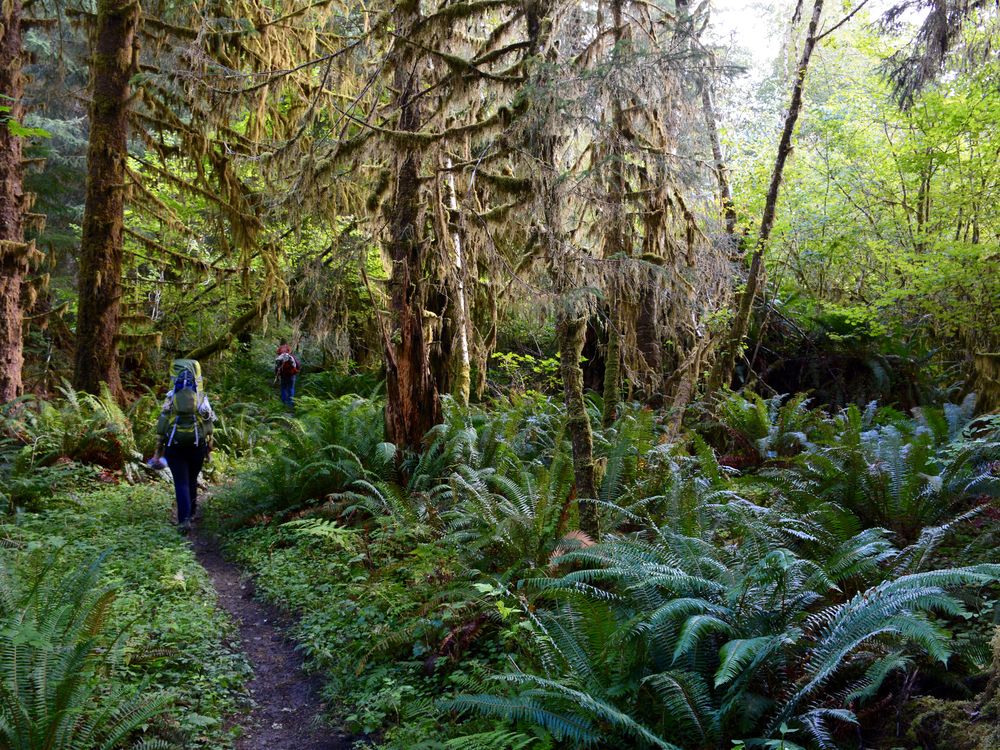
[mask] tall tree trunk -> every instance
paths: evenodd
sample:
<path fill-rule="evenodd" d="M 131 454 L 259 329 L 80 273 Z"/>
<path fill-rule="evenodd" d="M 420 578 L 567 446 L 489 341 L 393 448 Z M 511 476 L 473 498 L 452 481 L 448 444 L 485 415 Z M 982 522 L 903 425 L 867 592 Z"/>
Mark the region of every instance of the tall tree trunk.
<path fill-rule="evenodd" d="M 638 315 L 636 322 L 636 343 L 647 369 L 647 373 L 644 378 L 643 397 L 652 407 L 659 407 L 663 402 L 663 353 L 660 338 L 658 287 L 655 276 L 656 269 L 647 269 L 645 281 L 640 295 Z"/>
<path fill-rule="evenodd" d="M 74 383 L 75 387 L 94 393 L 104 381 L 115 395 L 122 394 L 116 347 L 120 322 L 124 216 L 130 80 L 136 69 L 136 30 L 139 18 L 139 5 L 131 0 L 98 0 L 92 64 L 93 100 L 90 109 L 90 136 L 87 159 L 88 172 L 82 232 Z"/>
<path fill-rule="evenodd" d="M 801 109 L 805 80 L 812 53 L 818 40 L 817 31 L 823 7 L 823 0 L 814 0 L 812 13 L 802 54 L 796 70 L 789 107 L 786 115 L 768 190 L 759 233 L 752 257 L 745 288 L 741 296 L 732 328 L 711 376 L 709 386 L 713 389 L 729 384 L 732 379 L 736 361 L 741 351 L 748 328 L 753 304 L 764 275 L 763 255 L 767 247 L 775 219 L 777 203 L 785 165 L 792 149 L 792 138 Z"/>
<path fill-rule="evenodd" d="M 633 250 L 627 199 L 628 185 L 625 170 L 624 146 L 631 133 L 619 92 L 615 91 L 612 102 L 612 124 L 608 153 L 611 168 L 607 186 L 608 204 L 612 213 L 604 243 L 606 256 L 630 256 Z M 617 416 L 621 391 L 621 345 L 620 318 L 615 309 L 617 305 L 613 304 L 608 312 L 607 341 L 604 376 L 602 426 L 608 427 Z M 618 56 L 623 50 L 624 29 L 622 21 L 623 0 L 611 0 L 613 40 L 612 63 L 618 62 Z"/>
<path fill-rule="evenodd" d="M 740 253 L 739 241 L 736 236 L 737 215 L 735 210 L 727 165 L 723 151 L 718 129 L 718 123 L 711 92 L 710 83 L 707 79 L 703 84 L 702 91 L 702 108 L 712 150 L 716 177 L 727 236 L 732 244 L 731 253 L 734 258 L 738 258 Z"/>
<path fill-rule="evenodd" d="M 386 438 L 399 447 L 418 450 L 427 431 L 441 420 L 440 400 L 430 366 L 430 357 L 423 329 L 423 311 L 424 295 L 421 287 L 424 269 L 423 216 L 420 199 L 419 167 L 422 155 L 418 148 L 407 148 L 396 156 L 394 193 L 387 217 L 390 235 L 389 250 L 392 261 L 391 287 L 391 308 L 395 318 L 394 336 L 384 341 L 387 375 Z M 397 127 L 400 131 L 417 132 L 421 125 L 419 78 L 413 45 L 400 42 L 395 54 L 395 85 L 399 116 Z M 420 20 L 419 5 L 415 0 L 407 0 L 396 6 L 396 26 L 401 41 Z"/>
<path fill-rule="evenodd" d="M 458 344 L 458 358 L 452 390 L 458 402 L 464 406 L 469 404 L 471 385 L 471 366 L 469 346 L 469 335 L 470 319 L 465 288 L 465 261 L 463 255 L 463 242 L 454 173 L 452 169 L 452 163 L 450 157 L 446 162 L 448 173 L 448 206 L 449 212 L 448 221 L 452 245 L 456 280 L 456 299 L 455 303 Z"/>
<path fill-rule="evenodd" d="M 557 113 L 550 108 L 556 95 L 549 71 L 543 66 L 537 69 L 532 81 L 532 96 L 536 98 L 538 108 L 545 111 L 533 113 L 542 121 L 539 134 L 526 146 L 537 160 L 539 168 L 534 173 L 535 189 L 541 202 L 543 230 L 556 290 L 561 297 L 556 318 L 556 337 L 560 358 L 560 371 L 568 420 L 567 427 L 572 444 L 575 488 L 578 504 L 581 530 L 595 541 L 599 539 L 598 509 L 591 503 L 582 501 L 596 498 L 596 476 L 593 455 L 593 435 L 584 400 L 583 375 L 580 359 L 586 339 L 588 317 L 585 311 L 579 310 L 574 299 L 576 264 L 566 239 L 561 210 L 562 200 L 558 187 L 557 137 L 551 127 Z M 526 3 L 525 14 L 531 56 L 542 56 L 551 27 L 548 16 L 552 11 L 552 4 L 546 0 Z"/>
<path fill-rule="evenodd" d="M 564 301 L 564 307 L 557 315 L 556 333 L 560 356 L 560 370 L 567 413 L 567 427 L 572 443 L 574 463 L 574 476 L 577 497 L 583 500 L 597 498 L 595 465 L 593 458 L 593 442 L 592 431 L 584 400 L 583 375 L 580 359 L 586 337 L 587 317 L 569 309 L 570 302 Z M 579 506 L 580 529 L 595 541 L 599 540 L 599 529 L 597 508 L 593 503 L 581 502 Z"/>
<path fill-rule="evenodd" d="M 608 324 L 607 348 L 604 378 L 603 399 L 602 426 L 607 427 L 613 423 L 617 416 L 621 398 L 621 353 L 620 348 L 621 338 L 617 320 L 612 316 Z"/>
<path fill-rule="evenodd" d="M 22 138 L 14 135 L 0 116 L 0 403 L 9 401 L 21 394 L 23 354 L 21 293 L 23 277 L 27 271 L 28 247 L 24 241 L 23 213 L 27 208 L 23 191 Z M 21 22 L 22 7 L 20 0 L 3 4 L 0 20 L 0 93 L 11 99 L 0 99 L 0 104 L 11 108 L 6 117 L 19 122 L 23 114 L 22 100 L 23 94 Z"/>

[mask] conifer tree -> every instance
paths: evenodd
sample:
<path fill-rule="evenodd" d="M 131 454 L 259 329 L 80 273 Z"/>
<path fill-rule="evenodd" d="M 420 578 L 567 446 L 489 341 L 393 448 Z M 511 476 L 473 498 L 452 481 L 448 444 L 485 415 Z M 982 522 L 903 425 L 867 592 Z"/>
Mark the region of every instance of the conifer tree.
<path fill-rule="evenodd" d="M 269 118 L 265 107 L 270 101 L 266 76 L 298 60 L 304 47 L 312 52 L 317 35 L 314 28 L 296 35 L 281 28 L 282 15 L 265 5 L 211 1 L 184 6 L 102 0 L 95 16 L 78 9 L 74 12 L 90 30 L 92 45 L 91 79 L 93 92 L 86 206 L 84 213 L 74 382 L 77 387 L 90 392 L 106 381 L 115 393 L 119 391 L 118 348 L 123 339 L 135 344 L 120 323 L 148 313 L 124 309 L 123 280 L 126 241 L 141 248 L 148 263 L 162 267 L 178 265 L 204 274 L 247 274 L 253 262 L 262 268 L 258 302 L 232 322 L 224 336 L 197 348 L 205 357 L 224 348 L 243 328 L 261 317 L 271 299 L 280 299 L 286 290 L 279 266 L 280 250 L 273 236 L 264 231 L 259 188 L 251 184 L 252 172 L 241 168 L 238 158 L 252 154 L 255 139 L 276 134 L 281 118 Z M 188 221 L 150 189 L 159 183 L 215 212 L 219 252 L 211 262 L 176 249 L 166 237 L 183 239 L 182 247 L 203 244 Z M 162 228 L 158 233 L 123 224 L 126 201 L 144 218 Z M 258 76 L 265 76 L 265 84 L 251 86 L 256 95 L 250 102 L 232 92 Z M 234 130 L 230 120 L 249 116 L 246 127 Z M 305 7 L 322 11 L 323 3 Z"/>
<path fill-rule="evenodd" d="M 81 242 L 78 316 L 75 355 L 74 386 L 81 390 L 97 393 L 103 381 L 116 395 L 122 391 L 116 352 L 121 309 L 123 244 L 128 152 L 127 147 L 130 99 L 132 95 L 130 81 L 138 67 L 136 34 L 141 11 L 137 0 L 98 0 L 91 67 L 93 96 L 90 111 L 90 134 L 87 161 L 87 188 Z"/>
<path fill-rule="evenodd" d="M 23 389 L 22 376 L 23 354 L 23 301 L 26 295 L 25 283 L 30 266 L 39 257 L 33 241 L 26 241 L 25 232 L 40 229 L 44 217 L 32 212 L 35 195 L 24 190 L 24 134 L 30 132 L 23 126 L 25 80 L 23 69 L 26 55 L 23 48 L 24 10 L 21 0 L 10 0 L 0 4 L 0 402 L 6 402 L 20 395 Z"/>
<path fill-rule="evenodd" d="M 415 2 L 370 5 L 357 13 L 366 20 L 323 76 L 329 96 L 306 112 L 297 131 L 304 135 L 272 153 L 272 163 L 282 164 L 306 190 L 309 211 L 327 217 L 357 215 L 369 236 L 381 246 L 388 269 L 387 309 L 381 317 L 380 334 L 387 375 L 386 437 L 402 447 L 418 448 L 427 430 L 440 420 L 439 398 L 457 382 L 460 393 L 471 389 L 471 365 L 474 355 L 482 368 L 486 346 L 474 323 L 481 295 L 468 286 L 490 262 L 489 226 L 496 201 L 507 202 L 526 185 L 491 170 L 504 158 L 504 127 L 510 122 L 523 76 L 525 11 L 519 4 L 502 0 L 483 0 L 471 3 L 421 5 Z M 472 228 L 458 217 L 463 212 L 476 215 Z"/>
<path fill-rule="evenodd" d="M 23 277 L 26 272 L 27 246 L 24 241 L 22 214 L 25 209 L 23 189 L 22 140 L 9 124 L 18 122 L 23 112 L 22 103 L 23 94 L 21 25 L 22 7 L 20 0 L 12 0 L 3 4 L 0 16 L 0 94 L 0 167 L 0 401 L 6 402 L 20 395 L 23 355 L 21 298 Z"/>

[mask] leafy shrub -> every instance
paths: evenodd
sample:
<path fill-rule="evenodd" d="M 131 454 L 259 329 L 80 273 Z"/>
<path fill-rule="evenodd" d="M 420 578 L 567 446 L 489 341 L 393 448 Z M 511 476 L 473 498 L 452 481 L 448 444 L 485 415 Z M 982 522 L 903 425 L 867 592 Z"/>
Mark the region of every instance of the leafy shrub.
<path fill-rule="evenodd" d="M 559 387 L 559 355 L 544 358 L 516 352 L 494 352 L 491 357 L 492 373 L 496 382 L 516 392 L 532 390 L 551 392 Z"/>
<path fill-rule="evenodd" d="M 50 466 L 61 460 L 67 459 L 122 471 L 130 478 L 139 476 L 142 455 L 137 444 L 129 416 L 120 408 L 105 386 L 99 396 L 78 392 L 66 382 L 59 390 L 63 398 L 51 402 L 25 398 L 4 410 L 0 429 L 23 445 L 14 462 L 17 470 L 28 472 L 40 466 Z"/>

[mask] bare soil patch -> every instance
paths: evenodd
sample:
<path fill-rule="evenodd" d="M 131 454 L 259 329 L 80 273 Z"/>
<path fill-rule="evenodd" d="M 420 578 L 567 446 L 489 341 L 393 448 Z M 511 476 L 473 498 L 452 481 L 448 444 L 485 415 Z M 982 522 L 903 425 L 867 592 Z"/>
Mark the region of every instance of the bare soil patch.
<path fill-rule="evenodd" d="M 275 608 L 254 599 L 252 584 L 244 578 L 238 568 L 223 558 L 214 541 L 205 535 L 194 532 L 191 537 L 192 546 L 198 560 L 208 573 L 216 589 L 220 606 L 232 617 L 238 627 L 242 649 L 253 666 L 254 677 L 250 685 L 252 708 L 246 715 L 233 718 L 245 731 L 236 744 L 237 750 L 349 750 L 354 745 L 351 739 L 323 721 L 324 707 L 319 695 L 317 682 L 302 673 L 302 660 L 282 631 L 288 619 Z"/>

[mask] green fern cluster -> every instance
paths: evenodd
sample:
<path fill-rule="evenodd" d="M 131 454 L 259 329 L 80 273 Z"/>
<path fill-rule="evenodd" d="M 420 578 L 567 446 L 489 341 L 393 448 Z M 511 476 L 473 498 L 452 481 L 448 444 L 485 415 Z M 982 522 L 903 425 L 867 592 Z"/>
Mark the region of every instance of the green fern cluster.
<path fill-rule="evenodd" d="M 925 416 L 904 424 L 878 424 L 875 405 L 830 416 L 806 410 L 803 397 L 784 403 L 751 397 L 743 407 L 729 401 L 730 425 L 742 418 L 740 433 L 755 450 L 758 473 L 737 472 L 721 464 L 708 444 L 694 435 L 690 454 L 657 442 L 656 427 L 619 425 L 595 437 L 608 463 L 599 503 L 608 538 L 602 545 L 560 549 L 552 562 L 563 573 L 554 575 L 534 561 L 537 574 L 520 585 L 536 593 L 524 615 L 532 622 L 535 639 L 522 655 L 520 670 L 500 675 L 497 690 L 444 700 L 441 707 L 522 725 L 539 725 L 570 746 L 617 744 L 648 747 L 711 748 L 796 741 L 810 747 L 831 748 L 857 731 L 853 708 L 873 702 L 919 665 L 946 664 L 955 647 L 949 627 L 971 616 L 964 608 L 975 590 L 999 579 L 1000 566 L 991 564 L 927 570 L 943 539 L 984 510 L 983 499 L 998 497 L 995 436 L 983 431 L 973 440 L 957 417 L 968 410 L 951 410 L 948 431 L 928 429 Z M 502 501 L 531 497 L 529 479 L 519 479 L 516 493 L 507 484 L 524 473 L 482 466 L 474 472 L 458 471 L 478 540 L 516 539 L 507 531 L 513 519 L 530 518 L 524 503 Z M 517 546 L 532 551 L 530 535 Z M 616 429 L 629 436 L 617 443 Z"/>
<path fill-rule="evenodd" d="M 141 458 L 133 432 L 131 420 L 118 404 L 105 386 L 97 396 L 76 391 L 67 383 L 58 389 L 63 398 L 52 401 L 24 397 L 3 407 L 1 430 L 24 445 L 15 462 L 21 468 L 49 465 L 61 459 L 67 459 L 96 464 L 113 469 L 122 469 Z"/>
<path fill-rule="evenodd" d="M 860 528 L 875 526 L 891 529 L 904 542 L 914 541 L 925 527 L 941 524 L 962 513 L 1000 497 L 1000 478 L 993 468 L 1000 457 L 1000 440 L 990 432 L 969 440 L 962 437 L 962 431 L 970 426 L 968 421 L 957 422 L 958 409 L 951 411 L 953 428 L 939 433 L 925 426 L 927 411 L 913 424 L 874 425 L 875 409 L 873 404 L 864 412 L 853 406 L 826 422 L 828 433 L 784 471 L 765 473 L 765 478 L 803 511 L 816 508 L 821 500 L 830 511 L 841 514 L 841 523 Z"/>
<path fill-rule="evenodd" d="M 226 407 L 213 431 L 213 447 L 234 459 L 245 459 L 264 453 L 265 448 L 273 436 L 288 425 L 288 420 L 282 415 L 272 415 L 254 403 L 234 403 Z"/>
<path fill-rule="evenodd" d="M 220 499 L 229 514 L 228 523 L 238 525 L 257 515 L 282 517 L 293 512 L 320 505 L 332 494 L 342 492 L 357 482 L 387 474 L 393 465 L 394 448 L 382 440 L 381 410 L 378 404 L 355 396 L 346 396 L 329 402 L 304 398 L 299 400 L 300 419 L 279 418 L 269 421 L 270 434 L 250 470 L 241 474 L 236 483 L 221 494 Z M 229 450 L 240 451 L 240 442 L 261 446 L 256 437 L 224 437 Z"/>
<path fill-rule="evenodd" d="M 169 703 L 165 696 L 122 687 L 108 687 L 125 663 L 125 632 L 106 633 L 114 591 L 99 585 L 100 559 L 67 577 L 53 575 L 53 561 L 36 562 L 31 574 L 18 576 L 6 567 L 0 568 L 0 747 L 4 750 L 114 750 L 128 746 L 140 750 L 168 748 L 167 743 L 139 738 L 141 728 L 165 711 Z"/>
<path fill-rule="evenodd" d="M 722 408 L 723 422 L 671 445 L 659 414 L 626 404 L 612 426 L 600 427 L 600 410 L 589 404 L 600 485 L 596 498 L 577 498 L 564 416 L 558 406 L 538 394 L 524 394 L 490 410 L 445 403 L 445 421 L 427 435 L 424 451 L 400 456 L 382 442 L 380 405 L 361 399 L 306 403 L 305 413 L 267 453 L 256 471 L 233 488 L 245 511 L 282 515 L 308 508 L 339 521 L 297 521 L 285 531 L 320 544 L 349 538 L 372 581 L 403 568 L 422 571 L 420 600 L 399 603 L 400 616 L 368 634 L 359 669 L 422 653 L 423 667 L 436 675 L 460 663 L 466 650 L 514 645 L 517 667 L 500 671 L 491 687 L 474 686 L 438 702 L 439 709 L 480 717 L 464 735 L 429 743 L 426 747 L 489 747 L 537 740 L 536 745 L 657 747 L 696 750 L 734 746 L 837 747 L 860 730 L 857 710 L 878 704 L 919 670 L 922 674 L 967 673 L 984 660 L 970 656 L 982 643 L 954 639 L 949 631 L 983 605 L 977 592 L 1000 578 L 995 557 L 971 557 L 985 564 L 948 568 L 940 545 L 993 510 L 997 495 L 996 434 L 981 423 L 968 425 L 966 406 L 926 412 L 911 421 L 870 406 L 829 414 L 807 408 L 807 400 L 729 396 Z M 577 531 L 579 502 L 595 503 L 604 539 L 599 545 Z"/>
<path fill-rule="evenodd" d="M 468 695 L 446 702 L 446 707 L 516 721 L 536 723 L 578 746 L 615 741 L 654 747 L 702 748 L 728 746 L 731 740 L 777 737 L 782 724 L 804 731 L 818 747 L 831 746 L 831 735 L 842 725 L 857 721 L 846 706 L 875 697 L 885 680 L 923 657 L 945 663 L 950 654 L 949 633 L 936 615 L 958 616 L 966 611 L 950 590 L 990 583 L 1000 577 L 1000 565 L 906 573 L 921 556 L 892 547 L 883 535 L 868 530 L 815 560 L 773 543 L 784 521 L 764 518 L 759 535 L 729 546 L 716 544 L 714 534 L 744 530 L 741 519 L 732 524 L 722 512 L 713 536 L 688 536 L 660 527 L 646 540 L 621 539 L 564 554 L 558 561 L 565 574 L 531 580 L 540 602 L 552 602 L 535 615 L 538 633 L 530 671 L 509 673 L 499 678 L 513 690 L 493 695 Z"/>
<path fill-rule="evenodd" d="M 28 396 L 13 401 L 0 408 L 0 476 L 6 486 L 4 496 L 9 508 L 26 506 L 32 508 L 50 496 L 56 483 L 64 486 L 77 475 L 92 479 L 92 472 L 81 470 L 80 466 L 97 466 L 120 473 L 130 482 L 142 476 L 142 451 L 133 426 L 134 418 L 146 402 L 140 400 L 129 414 L 119 406 L 105 386 L 97 396 L 76 391 L 67 382 L 59 390 L 61 398 L 49 401 Z"/>
<path fill-rule="evenodd" d="M 751 465 L 758 465 L 766 461 L 794 456 L 811 447 L 811 440 L 822 423 L 822 413 L 809 409 L 809 400 L 804 393 L 789 398 L 780 394 L 767 400 L 754 393 L 742 394 L 728 393 L 716 406 L 713 414 L 724 432 L 728 451 Z"/>

